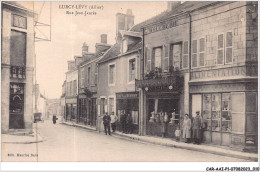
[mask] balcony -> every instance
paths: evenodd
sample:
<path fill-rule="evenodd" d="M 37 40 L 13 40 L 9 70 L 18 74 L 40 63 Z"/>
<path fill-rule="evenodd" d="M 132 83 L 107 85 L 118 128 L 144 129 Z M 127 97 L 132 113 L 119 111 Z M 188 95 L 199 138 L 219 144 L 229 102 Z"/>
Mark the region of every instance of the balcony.
<path fill-rule="evenodd" d="M 168 72 L 161 72 L 160 68 L 156 68 L 153 70 L 145 75 L 143 80 L 136 80 L 136 82 L 135 83 L 137 88 L 145 88 L 145 90 L 159 88 L 159 87 L 163 89 L 164 88 L 174 91 L 180 91 L 182 88 L 184 83 L 184 79 L 182 75 L 181 75 L 179 71 L 175 71 L 171 70 Z"/>
<path fill-rule="evenodd" d="M 24 66 L 11 66 L 10 71 L 10 77 L 13 78 L 25 79 L 26 77 L 26 71 L 25 73 L 26 69 L 25 71 L 26 67 Z"/>

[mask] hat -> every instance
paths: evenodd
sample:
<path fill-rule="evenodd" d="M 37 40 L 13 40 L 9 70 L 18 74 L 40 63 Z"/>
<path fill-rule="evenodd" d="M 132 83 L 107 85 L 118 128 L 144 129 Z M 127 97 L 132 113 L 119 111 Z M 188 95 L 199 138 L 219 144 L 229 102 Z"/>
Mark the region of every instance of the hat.
<path fill-rule="evenodd" d="M 200 111 L 196 111 L 196 113 L 200 113 Z"/>

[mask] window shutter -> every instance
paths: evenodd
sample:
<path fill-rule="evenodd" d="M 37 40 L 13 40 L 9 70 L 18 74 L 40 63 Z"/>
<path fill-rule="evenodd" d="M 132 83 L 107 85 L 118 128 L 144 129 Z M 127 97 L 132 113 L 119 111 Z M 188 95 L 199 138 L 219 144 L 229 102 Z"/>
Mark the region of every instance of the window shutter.
<path fill-rule="evenodd" d="M 144 48 L 146 49 L 146 71 L 148 74 L 151 70 L 151 52 L 150 48 L 146 48 L 148 47 Z"/>
<path fill-rule="evenodd" d="M 162 62 L 163 66 L 163 71 L 168 71 L 169 65 L 169 45 L 165 45 L 164 48 L 164 53 L 163 64 Z"/>
<path fill-rule="evenodd" d="M 192 43 L 192 67 L 197 67 L 198 62 L 197 57 L 197 40 L 193 40 Z"/>
<path fill-rule="evenodd" d="M 233 37 L 232 32 L 227 32 L 226 35 L 226 52 L 225 50 L 226 54 L 226 58 L 225 63 L 232 63 L 233 59 L 232 61 L 232 55 L 233 57 L 232 53 L 233 55 L 232 50 L 232 39 L 233 41 L 232 37 L 232 35 Z"/>
<path fill-rule="evenodd" d="M 188 41 L 185 41 L 183 44 L 183 61 L 182 59 L 183 63 L 182 66 L 183 64 L 183 68 L 188 68 L 188 62 L 189 54 L 188 56 L 189 53 L 188 48 L 189 46 Z"/>
<path fill-rule="evenodd" d="M 204 66 L 205 64 L 204 60 L 205 62 L 205 38 L 201 38 L 199 41 L 199 66 Z"/>
<path fill-rule="evenodd" d="M 151 70 L 154 70 L 155 64 L 155 49 L 152 49 L 151 52 L 152 52 L 151 55 L 152 53 L 151 58 Z"/>

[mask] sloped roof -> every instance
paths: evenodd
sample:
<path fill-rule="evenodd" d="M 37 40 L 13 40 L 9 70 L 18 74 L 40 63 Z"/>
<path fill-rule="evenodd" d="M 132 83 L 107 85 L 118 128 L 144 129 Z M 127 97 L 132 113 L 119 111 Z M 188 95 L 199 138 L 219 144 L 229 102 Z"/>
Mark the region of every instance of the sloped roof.
<path fill-rule="evenodd" d="M 105 54 L 101 60 L 100 59 L 98 63 L 101 63 L 117 57 L 121 52 L 120 51 L 120 45 L 121 47 L 120 43 L 117 42 L 117 43 L 112 46 Z"/>
<path fill-rule="evenodd" d="M 142 47 L 142 41 L 137 42 L 139 43 L 134 43 L 128 46 L 128 48 L 127 52 L 131 52 L 139 49 Z"/>
<path fill-rule="evenodd" d="M 142 27 L 155 23 L 162 21 L 168 18 L 185 12 L 192 11 L 199 8 L 215 3 L 219 3 L 216 1 L 187 1 L 179 5 L 174 9 L 170 11 L 164 11 L 160 14 L 153 17 L 145 21 L 140 23 L 133 26 L 130 30 L 136 32 L 140 32 L 142 31 Z"/>

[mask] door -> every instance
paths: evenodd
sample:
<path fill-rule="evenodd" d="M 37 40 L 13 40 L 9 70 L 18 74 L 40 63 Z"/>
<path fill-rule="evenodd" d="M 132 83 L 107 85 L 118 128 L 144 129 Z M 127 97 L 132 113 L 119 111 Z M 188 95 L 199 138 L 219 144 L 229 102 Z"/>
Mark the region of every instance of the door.
<path fill-rule="evenodd" d="M 24 129 L 24 84 L 20 83 L 11 83 L 10 86 L 10 96 L 9 117 L 9 128 L 12 129 Z"/>
<path fill-rule="evenodd" d="M 196 111 L 200 111 L 200 115 L 201 113 L 201 105 L 202 99 L 200 94 L 196 95 L 192 95 L 192 117 L 195 117 L 196 115 Z"/>

